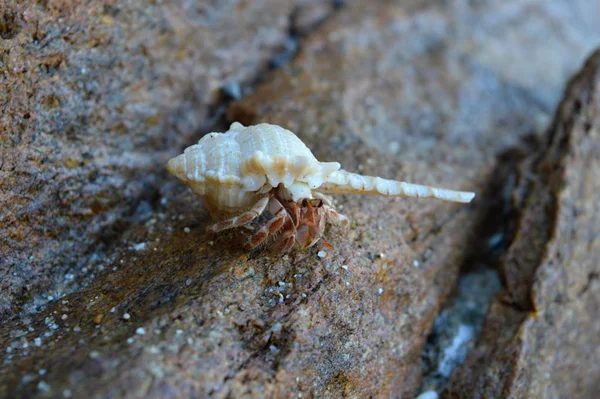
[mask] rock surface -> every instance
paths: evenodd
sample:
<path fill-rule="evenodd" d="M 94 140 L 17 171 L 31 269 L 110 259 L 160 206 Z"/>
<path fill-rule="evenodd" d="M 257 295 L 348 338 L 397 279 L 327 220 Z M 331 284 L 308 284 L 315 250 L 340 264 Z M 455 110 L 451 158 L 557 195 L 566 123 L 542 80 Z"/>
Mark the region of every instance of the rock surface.
<path fill-rule="evenodd" d="M 492 397 L 545 398 L 572 397 L 591 398 L 600 397 L 600 284 L 600 113 L 600 51 L 597 51 L 571 83 L 543 144 L 520 164 L 512 203 L 517 215 L 517 224 L 512 241 L 501 264 L 506 289 L 490 308 L 480 342 L 467 361 L 453 376 L 446 397 L 487 398 Z"/>
<path fill-rule="evenodd" d="M 114 248 L 142 198 L 151 204 L 157 198 L 166 160 L 212 124 L 223 96 L 219 91 L 224 88 L 239 92 L 239 86 L 255 80 L 275 56 L 284 57 L 289 53 L 290 29 L 307 29 L 334 9 L 321 7 L 311 14 L 301 11 L 314 1 L 279 0 L 195 2 L 142 3 L 113 1 L 9 1 L 0 1 L 0 146 L 2 153 L 0 164 L 0 314 L 13 314 L 29 302 L 40 304 L 46 301 L 39 295 L 55 297 L 85 285 L 89 280 L 80 271 Z M 291 14 L 307 16 L 292 22 Z"/>
<path fill-rule="evenodd" d="M 397 4 L 386 1 L 323 6 L 311 1 L 216 2 L 208 8 L 157 4 L 146 6 L 49 2 L 28 6 L 12 4 L 2 9 L 0 64 L 6 98 L 1 123 L 0 305 L 5 316 L 0 325 L 0 397 L 186 397 L 415 397 L 422 384 L 421 356 L 436 316 L 455 290 L 458 275 L 489 249 L 488 236 L 506 227 L 514 239 L 503 259 L 506 292 L 490 308 L 481 342 L 451 380 L 447 395 L 468 397 L 512 391 L 516 397 L 557 396 L 582 397 L 595 392 L 591 381 L 598 376 L 597 275 L 597 243 L 591 223 L 597 215 L 598 177 L 597 55 L 570 90 L 544 144 L 530 157 L 516 156 L 521 177 L 515 189 L 491 190 L 511 153 L 528 152 L 547 126 L 567 79 L 599 41 L 598 8 L 586 1 L 469 2 L 413 1 Z M 203 232 L 209 221 L 200 201 L 163 171 L 163 161 L 212 127 L 223 129 L 224 96 L 239 97 L 258 80 L 253 93 L 226 107 L 227 118 L 244 122 L 267 121 L 295 130 L 322 161 L 339 160 L 348 170 L 481 192 L 474 206 L 380 198 L 339 197 L 341 211 L 355 222 L 349 231 L 330 230 L 326 239 L 335 247 L 322 258 L 316 254 L 322 247 L 283 256 L 262 251 L 247 253 L 229 247 L 227 236 L 211 241 Z M 499 198 L 514 198 L 514 225 L 485 225 Z M 267 71 L 287 61 L 299 42 L 299 54 L 277 71 Z M 565 367 L 582 370 L 571 382 Z"/>

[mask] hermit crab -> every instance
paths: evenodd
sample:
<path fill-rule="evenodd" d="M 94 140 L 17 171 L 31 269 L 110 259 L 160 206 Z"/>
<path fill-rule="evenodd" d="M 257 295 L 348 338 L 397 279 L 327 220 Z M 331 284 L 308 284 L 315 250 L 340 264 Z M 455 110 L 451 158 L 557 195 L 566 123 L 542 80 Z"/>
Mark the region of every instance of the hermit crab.
<path fill-rule="evenodd" d="M 235 121 L 226 133 L 208 133 L 196 144 L 185 149 L 184 153 L 169 160 L 167 167 L 169 172 L 191 188 L 193 192 L 203 197 L 210 214 L 217 222 L 208 227 L 208 232 L 215 233 L 243 226 L 254 230 L 245 245 L 251 249 L 263 244 L 270 235 L 277 235 L 274 244 L 276 249 L 287 251 L 296 244 L 303 248 L 311 247 L 321 239 L 327 222 L 344 226 L 350 221 L 336 211 L 328 194 L 362 194 L 439 199 L 467 203 L 473 199 L 475 193 L 449 190 L 356 174 L 340 169 L 339 162 L 320 162 L 295 134 L 279 126 L 265 123 L 246 127 Z"/>

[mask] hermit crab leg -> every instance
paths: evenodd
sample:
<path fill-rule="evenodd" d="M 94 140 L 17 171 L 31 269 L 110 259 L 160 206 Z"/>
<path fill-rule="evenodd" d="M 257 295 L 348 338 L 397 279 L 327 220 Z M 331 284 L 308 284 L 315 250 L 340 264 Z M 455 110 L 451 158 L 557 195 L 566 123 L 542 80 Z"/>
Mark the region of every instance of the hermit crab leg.
<path fill-rule="evenodd" d="M 293 220 L 289 214 L 288 214 L 282 227 L 282 233 L 279 238 L 275 246 L 278 249 L 283 252 L 286 252 L 291 249 L 295 242 L 296 234 L 296 227 Z"/>
<path fill-rule="evenodd" d="M 278 231 L 283 227 L 287 216 L 288 216 L 286 210 L 276 198 L 272 197 L 269 200 L 269 208 L 274 217 L 271 219 L 254 234 L 249 238 L 246 244 L 246 248 L 252 249 L 263 243 L 269 235 Z"/>
<path fill-rule="evenodd" d="M 353 173 L 343 170 L 339 170 L 330 174 L 329 178 L 317 190 L 323 193 L 348 194 L 365 194 L 406 197 L 421 198 L 432 198 L 455 202 L 468 203 L 474 198 L 475 193 L 471 192 L 458 191 L 439 188 L 385 179 L 378 177 L 366 176 Z"/>
<path fill-rule="evenodd" d="M 323 201 L 323 207 L 328 221 L 336 225 L 347 226 L 349 223 L 349 219 L 345 216 L 337 212 L 333 206 L 332 202 L 330 197 L 322 193 L 318 192 L 314 192 L 313 195 L 314 198 L 319 199 Z"/>
<path fill-rule="evenodd" d="M 270 200 L 268 196 L 265 196 L 258 201 L 250 210 L 232 218 L 223 220 L 216 223 L 208 227 L 207 231 L 213 233 L 217 233 L 221 231 L 238 227 L 245 225 L 251 222 L 262 214 L 266 208 Z"/>
<path fill-rule="evenodd" d="M 345 226 L 346 226 L 350 223 L 349 219 L 345 216 L 339 213 L 333 208 L 329 206 L 325 205 L 324 208 L 327 219 L 332 223 L 336 225 Z"/>

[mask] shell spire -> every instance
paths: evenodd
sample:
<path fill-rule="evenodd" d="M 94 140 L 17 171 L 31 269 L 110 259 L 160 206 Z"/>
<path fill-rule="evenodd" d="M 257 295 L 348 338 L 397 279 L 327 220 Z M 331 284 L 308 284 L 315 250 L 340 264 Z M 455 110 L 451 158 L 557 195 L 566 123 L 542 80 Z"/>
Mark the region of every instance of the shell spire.
<path fill-rule="evenodd" d="M 339 170 L 330 174 L 326 182 L 318 188 L 318 191 L 325 193 L 338 194 L 364 194 L 418 198 L 432 198 L 455 202 L 468 203 L 475 197 L 475 193 L 462 191 L 458 191 L 385 179 L 379 177 L 367 176 L 349 172 L 344 170 Z"/>

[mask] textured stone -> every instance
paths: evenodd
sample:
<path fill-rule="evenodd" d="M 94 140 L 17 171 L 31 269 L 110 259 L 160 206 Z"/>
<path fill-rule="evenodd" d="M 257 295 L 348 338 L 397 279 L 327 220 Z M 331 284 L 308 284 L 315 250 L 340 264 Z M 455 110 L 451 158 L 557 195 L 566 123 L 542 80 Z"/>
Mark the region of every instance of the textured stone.
<path fill-rule="evenodd" d="M 598 316 L 600 301 L 600 158 L 600 51 L 597 51 L 570 84 L 544 143 L 521 163 L 512 203 L 518 218 L 514 239 L 508 248 L 501 266 L 506 289 L 489 311 L 481 340 L 466 362 L 453 376 L 446 397 L 484 398 L 489 397 L 545 398 L 592 398 L 600 396 L 600 324 Z"/>
<path fill-rule="evenodd" d="M 478 230 L 499 193 L 487 193 L 504 158 L 500 156 L 516 147 L 527 150 L 527 138 L 543 133 L 567 79 L 600 37 L 592 16 L 596 9 L 586 1 L 489 1 L 476 3 L 431 1 L 348 3 L 333 14 L 333 6 L 303 11 L 284 2 L 239 2 L 239 22 L 227 2 L 204 15 L 212 28 L 199 29 L 194 10 L 154 4 L 131 15 L 123 11 L 105 20 L 106 10 L 87 5 L 79 11 L 81 37 L 108 29 L 110 41 L 84 65 L 90 69 L 103 54 L 113 54 L 92 79 L 83 76 L 72 82 L 98 82 L 88 105 L 74 85 L 60 101 L 48 100 L 67 119 L 45 111 L 43 120 L 63 126 L 51 135 L 41 130 L 38 140 L 51 140 L 53 158 L 35 167 L 53 171 L 48 176 L 16 161 L 35 151 L 38 122 L 23 133 L 2 159 L 2 184 L 24 201 L 19 205 L 2 192 L 10 212 L 2 215 L 2 232 L 32 228 L 30 247 L 14 240 L 2 244 L 12 258 L 1 257 L 5 313 L 23 310 L 0 323 L 0 396 L 19 397 L 68 395 L 98 397 L 274 397 L 414 397 L 421 387 L 421 355 L 436 316 L 454 291 L 461 269 L 469 269 L 471 253 L 488 251 L 488 240 Z M 212 96 L 226 84 L 228 97 L 244 96 L 227 108 L 227 117 L 245 122 L 268 121 L 295 130 L 322 161 L 339 160 L 347 169 L 421 183 L 476 190 L 480 195 L 472 206 L 436 202 L 349 196 L 339 198 L 340 209 L 355 222 L 349 231 L 330 230 L 325 238 L 335 249 L 320 247 L 284 256 L 263 251 L 242 252 L 230 245 L 229 235 L 212 240 L 203 233 L 209 221 L 200 201 L 161 169 L 165 158 L 198 139 L 210 123 L 210 109 L 224 104 Z M 18 24 L 1 32 L 27 63 L 36 58 L 16 43 Z M 75 55 L 91 49 L 63 39 L 59 38 L 71 66 Z M 512 327 L 525 317 L 512 307 L 498 321 Z M 1 137 L 19 124 L 13 103 Z M 288 61 L 296 44 L 300 53 L 276 72 L 266 66 Z M 80 182 L 82 172 L 95 172 L 94 187 Z M 244 81 L 256 78 L 260 81 L 248 97 Z M 37 110 L 41 103 L 21 100 L 23 110 Z M 51 25 L 59 13 L 40 7 Z M 62 156 L 72 152 L 81 156 L 71 163 Z M 213 35 L 230 38 L 220 43 L 206 39 Z M 301 37 L 292 45 L 287 29 Z M 16 182 L 20 172 L 30 183 Z M 41 305 L 59 292 L 67 294 Z M 92 215 L 74 212 L 90 207 Z M 524 296 L 511 288 L 515 301 Z M 262 34 L 259 25 L 273 28 Z M 87 151 L 92 157 L 81 165 Z"/>
<path fill-rule="evenodd" d="M 40 293 L 54 297 L 90 282 L 81 272 L 84 265 L 96 262 L 93 253 L 103 255 L 118 239 L 142 197 L 151 205 L 162 182 L 164 163 L 194 136 L 211 125 L 221 99 L 219 90 L 224 86 L 246 84 L 263 72 L 277 53 L 285 52 L 292 10 L 301 9 L 302 2 L 272 0 L 200 2 L 162 2 L 76 1 L 65 0 L 37 2 L 0 1 L 0 98 L 3 110 L 0 116 L 0 209 L 0 314 L 10 314 L 22 308 L 25 302 L 43 303 Z M 62 278 L 66 274 L 75 275 L 74 280 L 65 282 Z"/>

